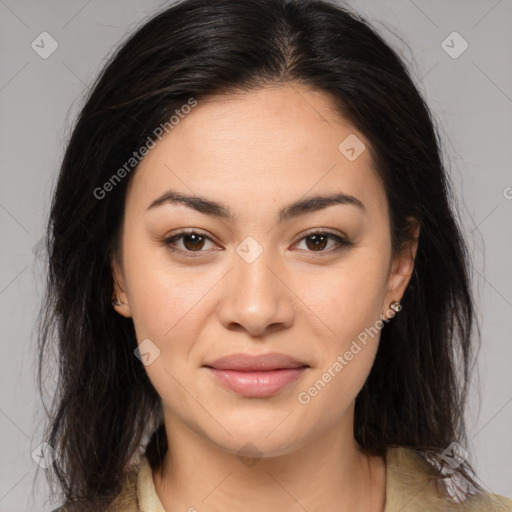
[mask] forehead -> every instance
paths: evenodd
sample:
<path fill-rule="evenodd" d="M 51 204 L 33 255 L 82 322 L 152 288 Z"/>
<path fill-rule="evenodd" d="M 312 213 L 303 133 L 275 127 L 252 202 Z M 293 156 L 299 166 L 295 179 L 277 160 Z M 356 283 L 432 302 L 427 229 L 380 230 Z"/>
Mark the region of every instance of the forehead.
<path fill-rule="evenodd" d="M 209 197 L 229 204 L 236 213 L 251 205 L 254 214 L 258 207 L 267 208 L 275 202 L 276 207 L 312 193 L 342 192 L 358 197 L 371 209 L 378 211 L 386 207 L 384 191 L 374 170 L 366 138 L 338 114 L 330 97 L 325 93 L 296 85 L 284 85 L 279 87 L 258 89 L 250 92 L 201 100 L 188 114 L 183 114 L 177 124 L 144 157 L 130 183 L 127 202 L 139 210 L 145 210 L 149 203 L 168 189 Z"/>

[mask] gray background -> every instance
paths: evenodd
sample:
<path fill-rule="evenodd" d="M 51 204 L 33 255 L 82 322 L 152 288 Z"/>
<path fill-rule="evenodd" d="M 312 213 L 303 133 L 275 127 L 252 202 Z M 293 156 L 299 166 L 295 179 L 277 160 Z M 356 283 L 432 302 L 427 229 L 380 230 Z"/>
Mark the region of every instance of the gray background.
<path fill-rule="evenodd" d="M 53 186 L 66 141 L 85 92 L 109 54 L 120 40 L 150 15 L 171 2 L 132 0 L 28 1 L 0 0 L 0 124 L 1 156 L 0 219 L 2 247 L 0 265 L 1 358 L 0 387 L 0 512 L 48 510 L 44 473 L 30 455 L 41 442 L 43 412 L 35 387 L 34 324 L 44 286 L 44 267 L 36 249 L 43 235 Z M 365 16 L 405 58 L 440 127 L 446 151 L 446 160 L 458 197 L 462 225 L 472 253 L 474 284 L 482 327 L 482 347 L 479 360 L 479 378 L 473 382 L 468 423 L 470 443 L 466 450 L 486 489 L 512 497 L 512 321 L 512 239 L 510 226 L 512 218 L 512 51 L 512 4 L 511 0 L 448 1 L 394 0 L 385 2 L 356 0 L 347 3 Z M 58 42 L 58 49 L 45 60 L 30 45 L 45 30 Z M 441 44 L 455 30 L 470 44 L 458 58 L 451 58 Z M 461 39 L 448 40 L 453 52 L 461 49 Z"/>

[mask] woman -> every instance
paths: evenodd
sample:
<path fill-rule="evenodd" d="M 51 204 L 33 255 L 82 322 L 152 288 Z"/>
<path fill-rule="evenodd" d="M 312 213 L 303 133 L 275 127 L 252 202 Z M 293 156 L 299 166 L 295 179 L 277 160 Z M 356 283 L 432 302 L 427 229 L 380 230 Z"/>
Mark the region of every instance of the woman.
<path fill-rule="evenodd" d="M 170 511 L 175 510 L 319 510 L 387 512 L 402 510 L 512 510 L 511 501 L 485 492 L 476 482 L 467 458 L 463 413 L 471 361 L 474 312 L 468 273 L 468 254 L 450 203 L 451 193 L 431 115 L 401 60 L 362 18 L 333 4 L 311 0 L 186 0 L 158 14 L 126 41 L 104 69 L 81 112 L 65 154 L 49 220 L 49 283 L 41 329 L 41 362 L 54 329 L 59 353 L 58 395 L 48 424 L 47 441 L 60 454 L 52 466 L 68 510 Z"/>

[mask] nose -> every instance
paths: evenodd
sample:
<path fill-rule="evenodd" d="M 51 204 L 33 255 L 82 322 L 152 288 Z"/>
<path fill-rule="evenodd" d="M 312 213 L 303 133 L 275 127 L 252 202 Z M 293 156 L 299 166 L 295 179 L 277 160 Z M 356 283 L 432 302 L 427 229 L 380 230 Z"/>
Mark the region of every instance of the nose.
<path fill-rule="evenodd" d="M 283 268 L 270 252 L 264 251 L 255 261 L 249 262 L 234 253 L 233 270 L 226 276 L 222 295 L 218 310 L 218 317 L 226 329 L 232 330 L 245 331 L 255 338 L 290 327 L 293 323 L 295 312 L 293 305 L 293 293 L 287 285 Z"/>

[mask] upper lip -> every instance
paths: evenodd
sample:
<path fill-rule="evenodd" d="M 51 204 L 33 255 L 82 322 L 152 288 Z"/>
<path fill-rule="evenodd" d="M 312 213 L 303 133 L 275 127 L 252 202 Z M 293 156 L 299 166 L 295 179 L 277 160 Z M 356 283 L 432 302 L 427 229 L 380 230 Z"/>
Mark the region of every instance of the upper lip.
<path fill-rule="evenodd" d="M 310 366 L 305 363 L 285 354 L 273 353 L 254 355 L 238 353 L 220 358 L 211 363 L 206 363 L 205 366 L 220 370 L 255 371 L 268 371 L 272 370 L 305 367 Z"/>

